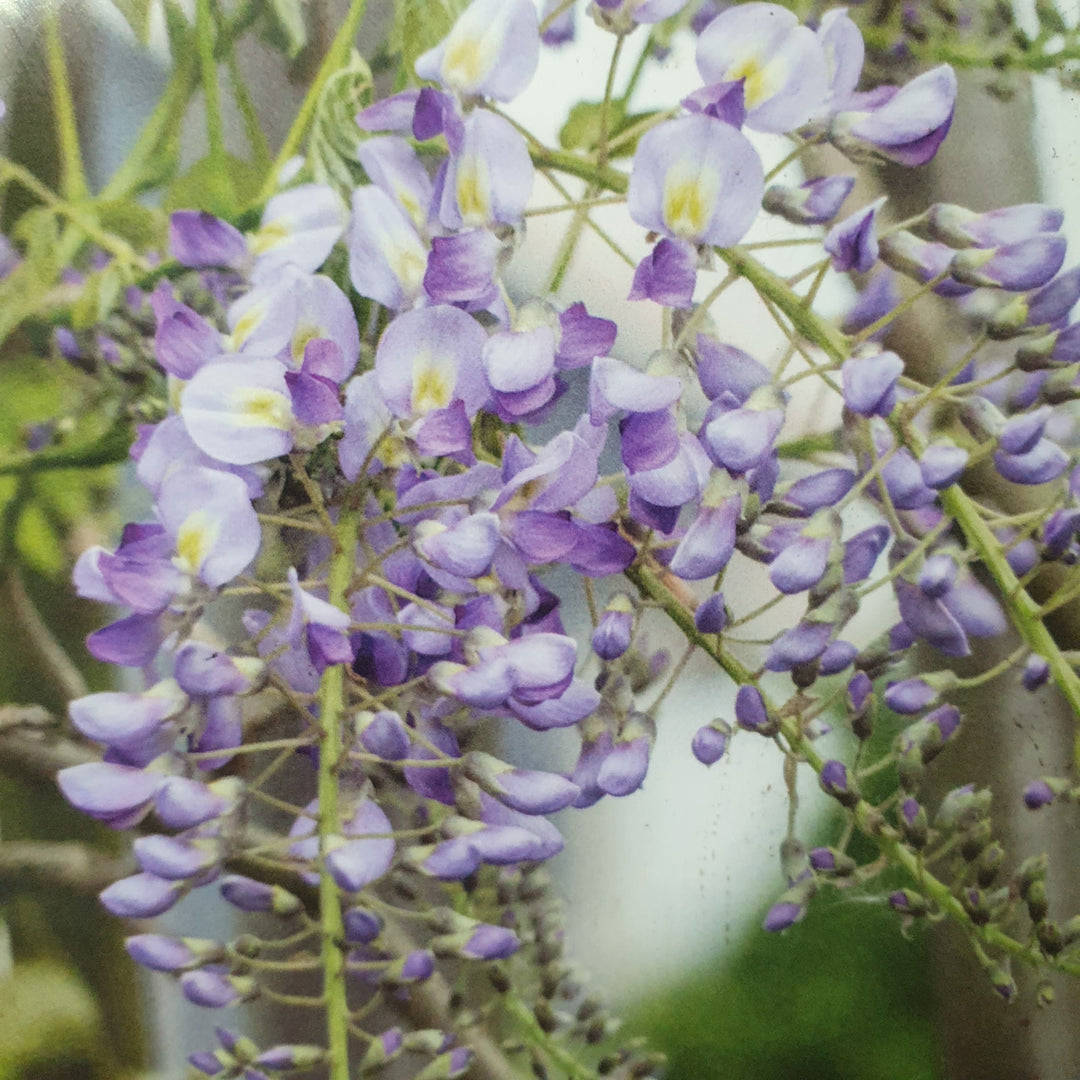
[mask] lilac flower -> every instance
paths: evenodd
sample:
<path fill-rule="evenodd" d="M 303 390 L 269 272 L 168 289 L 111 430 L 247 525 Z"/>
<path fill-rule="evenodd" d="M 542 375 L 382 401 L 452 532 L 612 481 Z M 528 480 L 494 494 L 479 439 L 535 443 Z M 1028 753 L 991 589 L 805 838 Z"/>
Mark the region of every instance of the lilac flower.
<path fill-rule="evenodd" d="M 881 352 L 874 355 L 850 358 L 842 364 L 842 378 L 845 406 L 859 415 L 888 417 L 895 405 L 896 400 L 895 387 L 904 370 L 904 364 L 898 355 L 892 352 Z"/>
<path fill-rule="evenodd" d="M 668 18 L 686 6 L 688 0 L 594 0 L 594 16 L 600 24 L 620 33 L 628 32 L 637 24 L 652 24 Z"/>
<path fill-rule="evenodd" d="M 768 671 L 788 671 L 801 664 L 808 663 L 823 655 L 834 629 L 829 624 L 804 620 L 791 629 L 784 632 L 771 643 L 768 649 L 764 665 Z"/>
<path fill-rule="evenodd" d="M 736 527 L 741 509 L 741 499 L 737 494 L 717 495 L 703 502 L 695 519 L 677 547 L 670 563 L 671 572 L 686 580 L 700 580 L 713 576 L 725 567 L 735 550 Z"/>
<path fill-rule="evenodd" d="M 500 225 L 518 225 L 521 221 L 534 183 L 534 171 L 524 138 L 507 120 L 484 109 L 477 109 L 468 115 L 459 134 L 450 138 L 451 155 L 444 183 L 439 212 L 440 221 L 449 229 L 474 228 L 490 228 Z"/>
<path fill-rule="evenodd" d="M 181 883 L 166 880 L 145 872 L 124 878 L 107 887 L 99 896 L 103 906 L 112 914 L 122 918 L 146 919 L 155 917 L 170 909 L 186 889 Z"/>
<path fill-rule="evenodd" d="M 167 972 L 174 972 L 196 967 L 209 962 L 222 960 L 224 951 L 219 942 L 189 938 L 179 939 L 157 934 L 130 935 L 125 941 L 125 948 L 135 961 L 148 969 Z"/>
<path fill-rule="evenodd" d="M 393 310 L 407 309 L 422 293 L 428 255 L 426 246 L 405 211 L 381 188 L 369 185 L 357 187 L 352 196 L 352 212 L 348 238 L 350 278 L 355 289 L 362 296 L 371 298 Z"/>
<path fill-rule="evenodd" d="M 343 232 L 348 218 L 344 207 L 334 190 L 323 184 L 304 184 L 273 196 L 266 204 L 259 228 L 250 240 L 250 247 L 256 258 L 252 276 L 256 283 L 268 281 L 284 266 L 292 264 L 303 272 L 312 273 L 320 267 Z"/>
<path fill-rule="evenodd" d="M 180 978 L 180 988 L 185 998 L 194 1004 L 206 1008 L 221 1008 L 251 999 L 257 995 L 257 985 L 251 977 L 230 975 L 208 968 L 184 973 Z"/>
<path fill-rule="evenodd" d="M 994 465 L 1001 476 L 1014 483 L 1026 485 L 1038 485 L 1050 482 L 1064 473 L 1070 464 L 1070 457 L 1057 444 L 1046 438 L 1042 438 L 1037 441 L 1032 449 L 1022 454 L 1009 454 L 998 450 L 993 456 Z"/>
<path fill-rule="evenodd" d="M 1022 684 L 1026 690 L 1033 692 L 1048 682 L 1050 675 L 1050 664 L 1044 657 L 1034 654 L 1027 658 L 1022 675 Z"/>
<path fill-rule="evenodd" d="M 392 414 L 413 423 L 410 432 L 422 451 L 445 453 L 468 447 L 472 441 L 468 421 L 485 403 L 490 394 L 480 357 L 488 337 L 474 319 L 454 307 L 439 306 L 406 313 L 393 321 L 381 337 L 376 351 L 375 371 L 378 390 Z"/>
<path fill-rule="evenodd" d="M 465 771 L 467 776 L 505 805 L 518 812 L 529 815 L 553 813 L 568 806 L 576 800 L 580 793 L 578 786 L 559 774 L 514 768 L 492 756 L 478 751 L 474 751 L 465 758 Z"/>
<path fill-rule="evenodd" d="M 446 38 L 416 60 L 415 71 L 421 78 L 437 81 L 462 97 L 486 96 L 508 102 L 524 90 L 534 76 L 539 56 L 539 33 L 535 7 L 527 0 L 474 0 L 456 21 Z"/>
<path fill-rule="evenodd" d="M 769 714 L 759 689 L 751 685 L 742 685 L 736 693 L 735 714 L 738 726 L 745 730 L 768 736 L 776 734 L 779 730 L 779 721 Z"/>
<path fill-rule="evenodd" d="M 956 280 L 968 285 L 997 287 L 1012 291 L 1035 289 L 1048 283 L 1061 268 L 1065 257 L 1066 240 L 1059 232 L 1038 234 L 1020 241 L 992 248 L 971 248 L 956 253 L 950 264 L 950 272 Z"/>
<path fill-rule="evenodd" d="M 841 106 L 855 93 L 862 71 L 865 54 L 865 46 L 861 31 L 847 14 L 847 8 L 835 8 L 828 11 L 822 16 L 816 32 L 819 45 L 825 57 L 828 82 L 828 93 L 825 108 L 831 111 Z"/>
<path fill-rule="evenodd" d="M 939 490 L 946 488 L 957 482 L 967 464 L 969 457 L 968 452 L 949 442 L 942 441 L 930 444 L 923 453 L 919 461 L 923 482 L 929 487 Z"/>
<path fill-rule="evenodd" d="M 825 762 L 819 775 L 820 786 L 825 793 L 836 799 L 845 807 L 851 807 L 857 804 L 861 796 L 855 782 L 844 765 L 836 760 L 830 760 Z"/>
<path fill-rule="evenodd" d="M 487 309 L 498 310 L 502 302 L 495 282 L 495 278 L 501 243 L 493 234 L 483 229 L 476 229 L 449 236 L 437 236 L 432 239 L 423 280 L 424 293 L 435 303 L 463 304 L 467 310 Z"/>
<path fill-rule="evenodd" d="M 555 364 L 555 333 L 549 325 L 541 325 L 534 328 L 508 332 L 497 332 L 489 337 L 483 348 L 483 362 L 487 380 L 493 391 L 496 405 L 505 418 L 511 421 L 527 416 L 547 404 L 556 395 Z"/>
<path fill-rule="evenodd" d="M 730 725 L 725 721 L 718 719 L 707 725 L 702 726 L 694 735 L 691 746 L 692 752 L 698 761 L 707 766 L 714 764 L 722 758 L 730 741 L 732 733 Z"/>
<path fill-rule="evenodd" d="M 202 367 L 182 391 L 180 411 L 189 434 L 199 448 L 216 460 L 230 464 L 246 465 L 280 456 L 292 448 L 296 423 L 284 366 L 274 359 L 246 359 L 234 361 L 221 361 Z"/>
<path fill-rule="evenodd" d="M 608 605 L 592 635 L 592 645 L 594 650 L 601 659 L 611 661 L 620 658 L 629 647 L 633 625 L 633 605 L 629 598 L 623 594 L 618 594 Z"/>
<path fill-rule="evenodd" d="M 189 267 L 213 267 L 218 266 L 239 267 L 247 257 L 247 246 L 242 234 L 231 225 L 205 212 L 190 210 L 175 211 L 170 217 L 169 228 L 169 248 L 174 258 L 183 265 Z"/>
<path fill-rule="evenodd" d="M 942 65 L 917 77 L 900 88 L 886 86 L 862 95 L 853 95 L 844 109 L 833 117 L 829 137 L 846 154 L 868 149 L 902 165 L 915 166 L 924 164 L 933 158 L 951 125 L 957 90 L 956 75 L 948 65 Z"/>
<path fill-rule="evenodd" d="M 714 592 L 701 603 L 695 611 L 694 616 L 695 626 L 699 633 L 721 633 L 727 621 L 727 614 L 723 594 L 719 592 Z"/>
<path fill-rule="evenodd" d="M 131 828 L 144 818 L 151 808 L 153 798 L 161 783 L 161 778 L 127 765 L 104 762 L 90 762 L 59 770 L 57 782 L 65 798 L 81 812 L 118 830 Z"/>
<path fill-rule="evenodd" d="M 714 462 L 734 474 L 745 473 L 759 466 L 772 453 L 774 443 L 784 422 L 783 403 L 770 386 L 754 392 L 742 406 L 732 407 L 731 399 L 720 398 L 707 410 L 700 432 L 702 446 Z"/>
<path fill-rule="evenodd" d="M 286 636 L 295 649 L 305 650 L 313 666 L 320 674 L 329 666 L 340 663 L 352 663 L 353 651 L 346 632 L 351 621 L 348 613 L 302 589 L 295 568 L 290 567 L 287 573 L 293 604 Z"/>
<path fill-rule="evenodd" d="M 927 225 L 934 238 L 954 247 L 996 248 L 1026 241 L 1038 234 L 1059 231 L 1065 216 L 1060 210 L 1040 204 L 1023 204 L 994 210 L 979 214 L 955 204 L 939 204 L 932 205 L 927 213 Z"/>
<path fill-rule="evenodd" d="M 186 709 L 190 701 L 171 678 L 159 682 L 142 694 L 119 692 L 96 693 L 72 701 L 68 707 L 72 723 L 85 736 L 109 747 L 123 763 L 143 767 L 170 747 L 176 736 L 175 721 Z"/>
<path fill-rule="evenodd" d="M 853 271 L 859 273 L 865 273 L 872 269 L 878 258 L 878 244 L 876 232 L 876 214 L 887 198 L 883 196 L 834 226 L 826 235 L 823 246 L 832 258 L 832 268 L 838 272 Z"/>
<path fill-rule="evenodd" d="M 825 55 L 815 34 L 801 25 L 793 13 L 776 5 L 764 3 L 751 3 L 729 8 L 712 20 L 701 34 L 697 47 L 697 67 L 706 84 L 743 80 L 747 126 L 760 131 L 783 133 L 797 129 L 816 113 L 826 98 L 828 77 Z"/>
<path fill-rule="evenodd" d="M 556 48 L 573 41 L 576 35 L 575 28 L 575 13 L 573 5 L 567 8 L 548 22 L 554 12 L 562 6 L 562 0 L 545 0 L 541 10 L 540 24 L 547 27 L 540 33 L 541 41 L 547 46 Z"/>
<path fill-rule="evenodd" d="M 766 190 L 763 199 L 763 209 L 770 213 L 777 214 L 793 224 L 806 225 L 821 225 L 832 221 L 855 185 L 855 177 L 845 175 L 833 175 L 809 180 L 796 187 L 773 185 Z"/>
<path fill-rule="evenodd" d="M 764 189 L 762 164 L 750 141 L 729 126 L 704 114 L 671 120 L 652 129 L 643 136 L 635 154 L 627 198 L 630 216 L 641 226 L 673 238 L 725 247 L 737 243 L 755 221 Z"/>
<path fill-rule="evenodd" d="M 697 256 L 693 247 L 688 243 L 663 237 L 636 267 L 628 300 L 651 300 L 660 305 L 678 308 L 692 307 L 694 289 L 696 282 Z"/>

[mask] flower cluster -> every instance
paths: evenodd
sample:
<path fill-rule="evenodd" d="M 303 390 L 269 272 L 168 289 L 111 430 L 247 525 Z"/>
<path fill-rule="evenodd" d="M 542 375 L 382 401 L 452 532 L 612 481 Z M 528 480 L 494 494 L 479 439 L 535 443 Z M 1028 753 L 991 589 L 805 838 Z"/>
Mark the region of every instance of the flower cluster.
<path fill-rule="evenodd" d="M 117 829 L 142 829 L 134 847 L 140 870 L 101 894 L 107 909 L 128 919 L 158 916 L 193 889 L 215 886 L 232 906 L 286 920 L 294 961 L 266 960 L 283 943 L 133 936 L 128 950 L 143 965 L 175 975 L 190 1002 L 214 1008 L 278 992 L 281 971 L 322 970 L 330 1046 L 258 1048 L 231 1034 L 191 1062 L 206 1075 L 262 1077 L 343 1059 L 355 1038 L 362 1072 L 412 1053 L 425 1080 L 460 1076 L 473 1055 L 467 1024 L 446 1016 L 446 1030 L 368 1030 L 373 1002 L 405 999 L 444 972 L 490 961 L 507 1010 L 524 995 L 536 1023 L 602 1042 L 607 1029 L 587 1000 L 571 1015 L 550 1005 L 577 996 L 536 868 L 564 843 L 550 814 L 632 794 L 647 780 L 665 658 L 643 654 L 641 624 L 659 606 L 739 684 L 733 717 L 702 725 L 691 750 L 707 766 L 722 759 L 738 731 L 755 732 L 819 774 L 821 787 L 920 889 L 891 896 L 904 918 L 959 906 L 973 928 L 1005 924 L 1019 901 L 995 880 L 1003 862 L 978 791 L 953 793 L 932 817 L 919 799 L 923 770 L 962 727 L 948 693 L 1024 665 L 1023 683 L 1034 691 L 1051 675 L 1071 695 L 1076 677 L 1017 598 L 1037 567 L 1076 560 L 1080 519 L 1071 417 L 1080 341 L 1067 317 L 1080 295 L 1080 270 L 1065 271 L 1060 213 L 1030 205 L 979 214 L 943 204 L 895 228 L 880 198 L 837 220 L 855 181 L 843 174 L 769 185 L 753 133 L 788 135 L 797 149 L 827 140 L 850 156 L 918 165 L 932 158 L 951 123 L 957 81 L 945 66 L 898 86 L 859 91 L 864 41 L 844 10 L 830 11 L 813 30 L 771 3 L 733 5 L 700 28 L 696 55 L 702 86 L 671 112 L 648 118 L 628 176 L 601 164 L 590 182 L 609 186 L 656 244 L 634 272 L 629 297 L 657 305 L 664 344 L 643 370 L 617 357 L 615 323 L 547 296 L 512 297 L 503 274 L 522 242 L 538 150 L 501 111 L 533 78 L 542 41 L 530 0 L 475 0 L 415 69 L 423 83 L 361 110 L 358 159 L 366 177 L 346 206 L 330 187 L 305 182 L 273 195 L 253 233 L 194 210 L 171 217 L 172 263 L 201 275 L 203 302 L 186 304 L 166 276 L 146 298 L 166 409 L 132 447 L 137 476 L 153 503 L 149 521 L 127 526 L 116 550 L 88 549 L 74 571 L 79 594 L 126 612 L 87 641 L 95 658 L 127 668 L 143 688 L 90 695 L 71 704 L 73 726 L 104 749 L 103 761 L 63 770 L 59 785 L 74 806 Z M 718 261 L 772 303 L 807 369 L 769 366 L 722 339 L 695 290 Z M 894 315 L 930 292 L 948 299 L 976 329 L 972 349 L 933 387 L 906 377 L 904 358 L 876 343 Z M 792 466 L 782 454 L 792 385 L 809 372 L 831 387 L 843 406 L 843 425 L 827 458 Z M 787 888 L 764 923 L 772 931 L 798 922 L 822 882 L 867 884 L 878 870 L 856 866 L 840 845 L 787 859 Z M 797 614 L 764 646 L 741 643 L 738 630 L 756 616 L 728 610 L 724 574 L 749 562 L 763 563 L 776 596 Z M 579 732 L 579 759 L 566 774 L 522 768 L 489 752 L 499 724 Z M 1007 663 L 972 679 L 895 670 L 917 641 L 952 659 L 1005 630 L 1011 614 L 1026 643 Z M 738 246 L 763 212 L 818 240 L 817 261 L 787 283 Z M 585 648 L 563 628 L 559 566 L 586 584 L 623 574 L 637 593 L 612 593 Z M 1053 514 L 1006 517 L 970 501 L 959 483 L 984 460 L 1008 484 L 1042 485 Z M 871 275 L 840 330 L 813 312 L 816 287 L 829 274 Z M 620 36 L 674 13 L 682 3 L 594 2 L 593 17 Z M 850 628 L 864 596 L 883 584 L 895 593 L 896 626 L 870 642 Z M 889 818 L 861 796 L 860 771 L 895 767 L 902 796 Z M 906 724 L 883 759 L 863 759 L 880 702 Z M 552 436 L 539 436 L 574 380 L 587 381 L 587 408 Z M 918 860 L 928 845 L 963 853 L 955 884 L 928 878 Z M 1060 954 L 1030 870 L 1024 898 L 1050 963 Z M 1041 780 L 1027 791 L 1031 807 L 1070 795 L 1067 781 Z M 815 742 L 832 725 L 859 748 L 845 764 L 841 739 L 821 756 Z M 294 805 L 269 783 L 290 768 L 307 795 Z M 1016 342 L 1015 364 L 980 357 L 987 340 Z M 644 1075 L 651 1061 L 622 1056 L 627 1075 Z M 283 838 L 254 828 L 261 815 L 283 825 Z M 622 467 L 604 476 L 605 453 Z"/>

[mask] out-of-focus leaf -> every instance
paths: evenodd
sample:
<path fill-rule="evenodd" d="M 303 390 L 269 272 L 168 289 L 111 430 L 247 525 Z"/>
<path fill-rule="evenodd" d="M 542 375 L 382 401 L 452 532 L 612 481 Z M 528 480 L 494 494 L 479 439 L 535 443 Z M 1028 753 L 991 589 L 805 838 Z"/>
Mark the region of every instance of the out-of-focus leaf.
<path fill-rule="evenodd" d="M 264 6 L 264 18 L 262 22 L 262 36 L 272 47 L 286 54 L 290 59 L 294 59 L 307 44 L 308 37 L 302 9 L 301 0 L 269 0 Z"/>
<path fill-rule="evenodd" d="M 162 244 L 166 237 L 166 220 L 160 213 L 132 201 L 109 201 L 95 204 L 95 210 L 101 226 L 109 232 L 122 237 L 138 250 L 146 250 Z"/>
<path fill-rule="evenodd" d="M 333 75 L 323 88 L 316 110 L 309 142 L 309 157 L 314 177 L 317 181 L 331 185 L 347 198 L 364 176 L 357 153 L 364 136 L 355 121 L 356 114 L 370 103 L 372 94 L 372 76 L 368 64 L 354 50 L 347 65 Z"/>
<path fill-rule="evenodd" d="M 559 133 L 559 141 L 563 149 L 571 150 L 592 151 L 597 145 L 600 137 L 602 108 L 600 102 L 580 102 L 572 108 L 567 119 Z M 615 98 L 608 105 L 608 120 L 609 138 L 613 138 L 630 128 L 656 113 L 641 113 L 627 114 L 624 105 Z M 631 157 L 638 143 L 635 137 L 619 144 L 611 152 L 611 157 Z"/>
<path fill-rule="evenodd" d="M 59 272 L 56 256 L 59 228 L 54 214 L 45 207 L 30 210 L 23 214 L 14 230 L 14 238 L 25 246 L 24 260 L 6 277 L 0 281 L 0 345 L 4 342 L 13 329 L 25 318 L 37 310 L 47 292 L 53 285 Z"/>
<path fill-rule="evenodd" d="M 51 961 L 17 965 L 9 979 L 0 980 L 0 992 L 5 1003 L 0 1012 L 0 1080 L 22 1080 L 29 1076 L 76 1075 L 73 1069 L 82 1068 L 78 1075 L 89 1077 L 99 1076 L 103 1057 L 100 1033 L 101 1021 L 95 1000 L 76 974 Z"/>
<path fill-rule="evenodd" d="M 260 171 L 250 162 L 226 155 L 224 174 L 219 170 L 217 161 L 210 157 L 202 158 L 185 174 L 174 181 L 170 186 L 165 199 L 165 209 L 170 212 L 179 209 L 191 209 L 204 210 L 222 217 L 231 218 L 238 207 L 252 200 L 258 192 L 262 179 Z"/>
<path fill-rule="evenodd" d="M 128 23 L 141 44 L 145 45 L 149 44 L 149 37 L 153 0 L 113 0 L 114 5 Z"/>
<path fill-rule="evenodd" d="M 415 82 L 413 66 L 417 58 L 444 38 L 458 16 L 465 8 L 467 0 L 395 0 L 394 23 L 388 42 L 389 51 L 401 54 L 401 77 L 408 82 Z"/>
<path fill-rule="evenodd" d="M 104 321 L 115 306 L 122 284 L 120 275 L 115 265 L 110 264 L 101 270 L 89 275 L 72 308 L 72 325 L 75 330 L 87 330 Z"/>
<path fill-rule="evenodd" d="M 1068 26 L 1060 11 L 1052 0 L 1036 0 L 1036 14 L 1041 27 L 1046 31 L 1052 34 L 1064 34 L 1068 32 Z"/>

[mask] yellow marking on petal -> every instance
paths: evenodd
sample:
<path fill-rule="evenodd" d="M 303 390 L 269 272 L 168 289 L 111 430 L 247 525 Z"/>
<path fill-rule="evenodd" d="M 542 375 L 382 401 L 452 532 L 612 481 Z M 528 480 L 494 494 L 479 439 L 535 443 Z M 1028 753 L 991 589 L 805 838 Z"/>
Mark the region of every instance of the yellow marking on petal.
<path fill-rule="evenodd" d="M 239 319 L 231 334 L 227 337 L 226 344 L 229 351 L 239 351 L 262 320 L 265 313 L 265 305 L 260 303 L 253 306 Z"/>
<path fill-rule="evenodd" d="M 728 79 L 732 81 L 740 79 L 744 80 L 743 89 L 745 108 L 750 110 L 755 108 L 773 96 L 778 89 L 779 75 L 778 66 L 775 62 L 771 63 L 764 62 L 758 57 L 751 54 L 727 72 Z"/>
<path fill-rule="evenodd" d="M 175 566 L 183 572 L 193 575 L 197 575 L 214 544 L 218 534 L 217 524 L 209 520 L 204 510 L 196 510 L 185 519 L 178 530 L 176 544 L 176 555 L 172 561 Z"/>
<path fill-rule="evenodd" d="M 692 240 L 700 238 L 704 232 L 713 213 L 720 186 L 719 176 L 712 169 L 704 169 L 690 173 L 686 170 L 676 167 L 669 172 L 665 180 L 663 200 L 663 219 L 669 230 L 676 236 Z"/>
<path fill-rule="evenodd" d="M 294 360 L 298 365 L 302 363 L 306 347 L 309 342 L 323 336 L 321 328 L 311 325 L 300 325 L 294 334 L 291 344 L 291 354 Z"/>
<path fill-rule="evenodd" d="M 426 223 L 426 215 L 421 204 L 411 189 L 404 185 L 395 185 L 395 196 L 417 228 L 422 229 Z"/>
<path fill-rule="evenodd" d="M 278 221 L 268 223 L 250 236 L 249 245 L 252 252 L 257 255 L 263 254 L 287 240 L 291 235 L 291 230 L 285 223 Z"/>
<path fill-rule="evenodd" d="M 486 167 L 482 161 L 474 157 L 463 161 L 459 165 L 457 173 L 456 191 L 459 209 L 464 223 L 471 226 L 480 226 L 488 223 L 491 218 L 490 185 Z"/>
<path fill-rule="evenodd" d="M 493 58 L 493 51 L 489 43 L 482 38 L 473 38 L 461 33 L 456 38 L 452 33 L 447 42 L 442 64 L 442 74 L 445 84 L 456 90 L 467 93 L 474 90 L 491 69 Z"/>
<path fill-rule="evenodd" d="M 445 408 L 451 402 L 455 379 L 455 373 L 439 365 L 438 361 L 429 354 L 424 353 L 414 360 L 411 401 L 413 415 L 420 416 L 437 409 Z"/>
<path fill-rule="evenodd" d="M 234 390 L 231 396 L 231 418 L 233 425 L 241 427 L 269 427 L 287 430 L 292 426 L 293 417 L 290 403 L 287 397 L 276 391 L 268 388 L 248 387 Z"/>

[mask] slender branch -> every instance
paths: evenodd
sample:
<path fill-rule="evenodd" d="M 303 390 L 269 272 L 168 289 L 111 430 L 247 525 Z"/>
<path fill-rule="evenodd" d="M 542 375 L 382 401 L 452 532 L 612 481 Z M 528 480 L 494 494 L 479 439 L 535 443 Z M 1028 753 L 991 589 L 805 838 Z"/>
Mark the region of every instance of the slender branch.
<path fill-rule="evenodd" d="M 51 4 L 46 7 L 43 21 L 46 61 L 49 70 L 62 171 L 62 189 L 66 199 L 76 202 L 85 199 L 89 193 L 86 181 L 77 129 L 75 111 L 60 29 L 58 8 Z"/>

